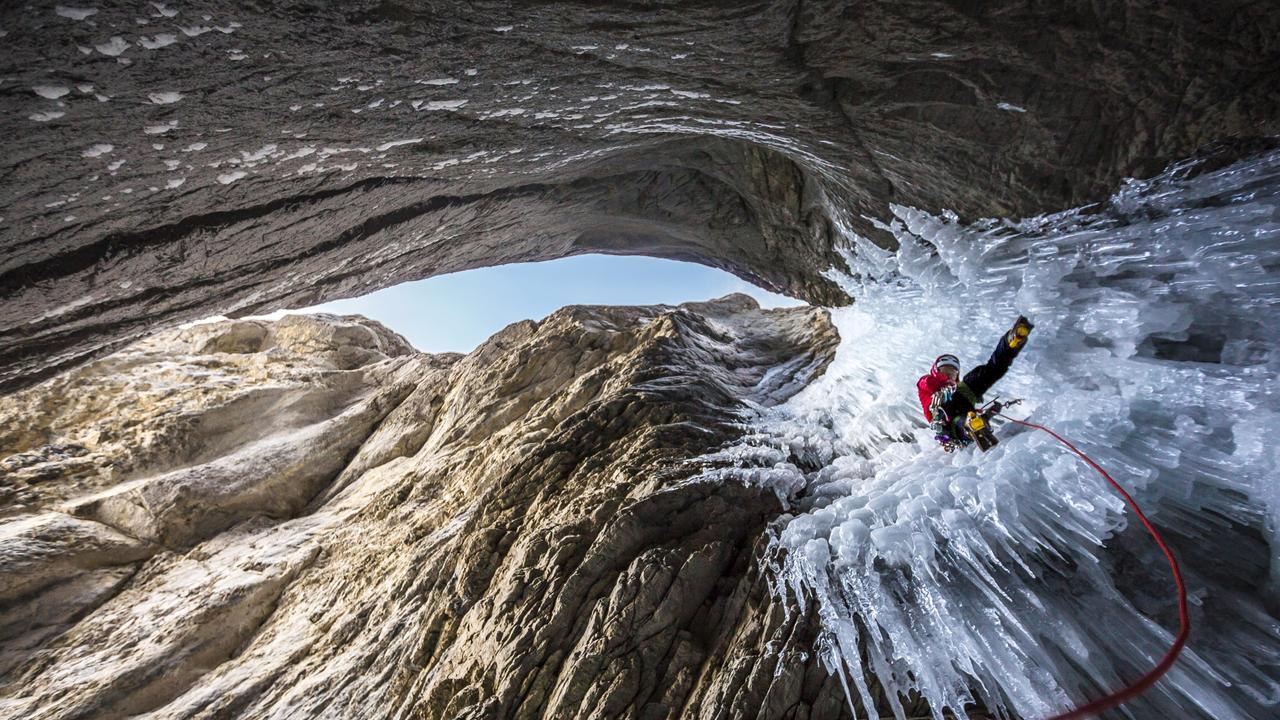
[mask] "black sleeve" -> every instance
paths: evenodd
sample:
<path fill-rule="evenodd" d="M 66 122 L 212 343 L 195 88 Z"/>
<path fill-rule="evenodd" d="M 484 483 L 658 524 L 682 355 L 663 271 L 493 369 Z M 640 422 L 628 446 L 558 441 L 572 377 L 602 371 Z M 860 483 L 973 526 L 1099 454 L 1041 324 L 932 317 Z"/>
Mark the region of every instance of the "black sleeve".
<path fill-rule="evenodd" d="M 1004 335 L 1002 335 L 997 346 L 991 354 L 987 362 L 972 369 L 964 377 L 964 381 L 973 392 L 980 398 L 1007 372 L 1013 359 L 1019 354 L 1021 348 L 1015 349 L 1008 346 Z"/>

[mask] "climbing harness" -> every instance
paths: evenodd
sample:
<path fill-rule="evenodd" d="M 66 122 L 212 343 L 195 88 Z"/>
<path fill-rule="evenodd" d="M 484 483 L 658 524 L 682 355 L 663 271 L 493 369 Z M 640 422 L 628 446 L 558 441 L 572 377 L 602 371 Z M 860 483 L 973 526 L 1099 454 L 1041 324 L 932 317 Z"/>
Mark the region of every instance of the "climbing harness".
<path fill-rule="evenodd" d="M 1118 706 L 1142 694 L 1172 667 L 1188 639 L 1190 627 L 1186 590 L 1177 562 L 1172 552 L 1129 493 L 1098 464 L 1068 441 L 1047 427 L 1004 415 L 999 409 L 1013 405 L 1015 401 L 1003 404 L 994 401 L 982 411 L 988 413 L 985 417 L 995 415 L 1024 426 L 1044 431 L 1075 453 L 1098 472 L 1122 497 L 1142 523 L 1167 558 L 1177 590 L 1180 625 L 1179 632 L 1170 648 L 1158 664 L 1138 680 L 1104 697 L 1064 713 L 1054 716 L 1048 720 L 1079 720 Z"/>

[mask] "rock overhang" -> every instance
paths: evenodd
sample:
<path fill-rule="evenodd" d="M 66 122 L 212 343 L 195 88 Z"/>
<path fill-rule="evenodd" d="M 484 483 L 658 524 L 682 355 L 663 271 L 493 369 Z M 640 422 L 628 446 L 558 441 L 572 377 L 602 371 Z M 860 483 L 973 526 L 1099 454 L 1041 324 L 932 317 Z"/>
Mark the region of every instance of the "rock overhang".
<path fill-rule="evenodd" d="M 699 2 L 675 9 L 548 3 L 513 8 L 505 4 L 432 2 L 275 5 L 268 9 L 213 2 L 194 9 L 101 3 L 92 14 L 62 12 L 51 2 L 7 9 L 0 23 L 10 47 L 4 80 L 3 239 L 0 267 L 0 388 L 19 388 L 165 325 L 217 313 L 237 315 L 321 302 L 454 270 L 590 252 L 645 254 L 712 264 L 775 291 L 832 306 L 849 300 L 823 273 L 841 262 L 837 250 L 853 231 L 887 244 L 874 225 L 891 203 L 958 212 L 963 217 L 1030 214 L 1098 199 L 1124 176 L 1142 176 L 1213 141 L 1276 133 L 1276 81 L 1270 72 L 1279 22 L 1274 14 L 1248 5 L 1157 9 L 1133 2 L 1105 8 L 870 4 L 764 3 L 739 9 Z"/>

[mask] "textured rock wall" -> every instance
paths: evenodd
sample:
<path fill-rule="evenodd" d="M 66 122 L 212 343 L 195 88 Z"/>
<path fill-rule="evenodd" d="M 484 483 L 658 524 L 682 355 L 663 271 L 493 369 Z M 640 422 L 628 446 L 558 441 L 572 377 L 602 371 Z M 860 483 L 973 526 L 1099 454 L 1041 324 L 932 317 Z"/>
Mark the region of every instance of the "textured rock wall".
<path fill-rule="evenodd" d="M 772 598 L 763 567 L 765 526 L 782 511 L 770 490 L 693 479 L 701 465 L 688 462 L 736 436 L 743 400 L 770 406 L 788 397 L 830 363 L 838 339 L 824 311 L 809 308 L 763 311 L 742 295 L 674 308 L 566 307 L 543 321 L 512 324 L 467 356 L 416 354 L 395 334 L 362 318 L 288 317 L 277 322 L 233 321 L 169 331 L 0 402 L 6 514 L 0 520 L 0 657 L 0 718 L 220 717 L 625 718 L 832 718 L 849 716 L 842 691 L 811 654 L 816 617 Z"/>
<path fill-rule="evenodd" d="M 656 255 L 715 264 L 766 287 L 829 305 L 847 300 L 821 273 L 834 263 L 842 226 L 887 241 L 873 226 L 890 202 L 975 216 L 1023 214 L 1095 200 L 1126 175 L 1144 176 L 1210 142 L 1277 133 L 1277 14 L 1267 2 L 841 2 L 669 3 L 376 1 L 176 4 L 103 1 L 79 10 L 40 0 L 0 7 L 0 143 L 0 390 L 21 387 L 177 320 L 309 304 L 463 268 L 597 251 Z"/>

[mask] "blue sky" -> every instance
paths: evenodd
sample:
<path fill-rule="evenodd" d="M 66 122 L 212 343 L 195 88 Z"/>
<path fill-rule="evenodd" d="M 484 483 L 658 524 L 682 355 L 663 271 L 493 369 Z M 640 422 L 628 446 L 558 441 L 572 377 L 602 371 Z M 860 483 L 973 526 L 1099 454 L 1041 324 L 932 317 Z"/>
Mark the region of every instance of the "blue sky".
<path fill-rule="evenodd" d="M 499 329 L 517 320 L 542 318 L 561 307 L 572 304 L 637 305 L 668 304 L 719 297 L 735 291 L 750 294 L 766 307 L 802 304 L 796 300 L 764 291 L 726 272 L 696 264 L 638 256 L 585 255 L 538 263 L 523 263 L 472 270 L 406 283 L 356 298 L 325 303 L 307 310 L 362 315 L 378 320 L 406 337 L 418 350 L 429 352 L 468 352 Z"/>

